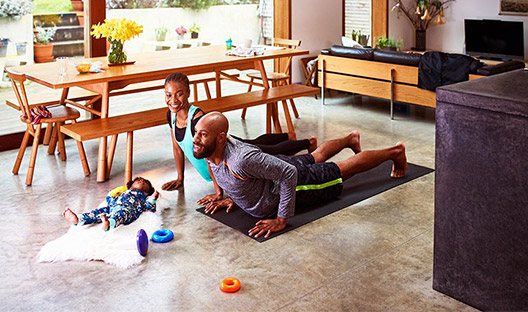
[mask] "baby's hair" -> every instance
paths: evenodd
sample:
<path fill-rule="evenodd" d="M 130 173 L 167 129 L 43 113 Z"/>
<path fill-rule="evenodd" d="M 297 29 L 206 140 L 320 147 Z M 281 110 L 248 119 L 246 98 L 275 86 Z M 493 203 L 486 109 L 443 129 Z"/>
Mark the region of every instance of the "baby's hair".
<path fill-rule="evenodd" d="M 177 72 L 169 75 L 165 80 L 164 86 L 171 82 L 177 83 L 181 83 L 184 84 L 189 90 L 189 85 L 190 85 L 188 77 L 184 74 L 179 72 Z"/>
<path fill-rule="evenodd" d="M 140 179 L 143 179 L 148 184 L 149 188 L 147 195 L 149 196 L 153 194 L 155 190 L 152 185 L 150 181 L 141 177 L 137 177 L 127 183 L 126 185 L 129 190 L 133 183 Z"/>

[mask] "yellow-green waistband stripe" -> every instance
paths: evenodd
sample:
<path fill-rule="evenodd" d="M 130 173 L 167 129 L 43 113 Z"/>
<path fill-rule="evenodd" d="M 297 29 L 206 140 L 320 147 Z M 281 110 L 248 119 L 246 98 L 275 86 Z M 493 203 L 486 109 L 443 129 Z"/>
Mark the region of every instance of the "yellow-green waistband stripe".
<path fill-rule="evenodd" d="M 329 187 L 342 183 L 342 178 L 340 178 L 321 184 L 303 185 L 299 185 L 296 187 L 296 191 L 300 191 L 317 190 L 323 189 Z"/>

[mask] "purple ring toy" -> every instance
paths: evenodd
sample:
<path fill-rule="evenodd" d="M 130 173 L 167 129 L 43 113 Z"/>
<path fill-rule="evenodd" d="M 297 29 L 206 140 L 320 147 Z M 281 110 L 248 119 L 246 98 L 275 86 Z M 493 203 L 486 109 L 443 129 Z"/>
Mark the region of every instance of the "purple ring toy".
<path fill-rule="evenodd" d="M 148 247 L 148 237 L 146 233 L 143 229 L 140 229 L 137 233 L 136 239 L 137 247 L 139 254 L 144 257 L 147 255 Z"/>

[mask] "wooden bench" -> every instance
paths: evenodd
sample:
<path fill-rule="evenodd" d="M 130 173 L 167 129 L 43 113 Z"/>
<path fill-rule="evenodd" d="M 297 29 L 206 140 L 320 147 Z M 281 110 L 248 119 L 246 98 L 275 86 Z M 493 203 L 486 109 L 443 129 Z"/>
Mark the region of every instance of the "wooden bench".
<path fill-rule="evenodd" d="M 85 110 L 100 117 L 100 112 L 92 108 L 91 105 L 101 97 L 97 93 L 80 88 L 70 88 L 68 92 L 68 97 L 66 103 L 78 108 Z M 164 88 L 164 80 L 157 80 L 129 85 L 122 89 L 112 91 L 109 96 L 117 96 L 141 92 L 145 92 L 162 89 Z M 49 92 L 38 94 L 28 94 L 28 100 L 31 108 L 42 105 L 47 106 L 58 105 L 60 102 L 62 90 L 52 90 Z M 216 73 L 204 73 L 204 74 L 189 75 L 189 81 L 193 88 L 193 98 L 198 100 L 198 84 L 203 83 L 207 99 L 212 99 L 208 83 L 216 81 Z M 11 107 L 19 111 L 21 110 L 16 99 L 6 99 L 6 104 Z M 45 134 L 43 140 L 44 145 L 48 145 L 51 137 L 51 127 L 46 127 Z M 233 77 L 239 77 L 238 71 L 230 70 L 225 72 Z M 49 149 L 48 153 L 52 154 L 55 152 Z M 81 101 L 86 101 L 86 104 L 80 104 Z"/>
<path fill-rule="evenodd" d="M 80 142 L 88 140 L 110 136 L 112 137 L 109 148 L 109 152 L 105 160 L 106 151 L 100 149 L 99 152 L 98 168 L 107 168 L 104 174 L 105 179 L 100 179 L 101 173 L 97 176 L 100 183 L 109 177 L 114 155 L 118 135 L 122 133 L 127 133 L 127 138 L 125 168 L 125 183 L 132 179 L 133 139 L 133 131 L 161 125 L 167 123 L 166 115 L 167 107 L 163 107 L 146 111 L 81 122 L 74 124 L 63 125 L 60 131 Z M 301 85 L 293 84 L 264 90 L 256 91 L 196 102 L 193 104 L 199 107 L 205 112 L 216 111 L 225 112 L 248 107 L 270 103 L 283 101 L 285 107 L 287 99 L 305 96 L 310 96 L 318 93 L 320 89 Z M 288 113 L 286 113 L 289 126 L 289 129 L 294 130 Z M 284 112 L 288 112 L 287 106 Z"/>

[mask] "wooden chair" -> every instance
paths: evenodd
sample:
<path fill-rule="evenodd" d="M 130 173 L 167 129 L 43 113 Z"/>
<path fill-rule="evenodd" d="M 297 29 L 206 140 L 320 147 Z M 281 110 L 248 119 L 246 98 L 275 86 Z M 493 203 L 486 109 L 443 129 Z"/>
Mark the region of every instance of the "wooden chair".
<path fill-rule="evenodd" d="M 305 78 L 303 85 L 317 87 L 317 68 L 318 66 L 316 61 L 315 63 L 309 71 L 308 68 L 308 63 L 313 60 L 317 60 L 317 57 L 309 57 L 301 58 L 300 61 L 301 62 Z M 317 99 L 317 93 L 313 96 Z"/>
<path fill-rule="evenodd" d="M 42 124 L 48 124 L 48 128 L 52 129 L 51 138 L 48 149 L 48 154 L 54 154 L 58 141 L 58 146 L 60 157 L 62 161 L 66 161 L 66 154 L 64 142 L 64 136 L 60 130 L 60 126 L 67 121 L 76 122 L 76 119 L 80 117 L 79 111 L 73 108 L 64 105 L 50 106 L 47 107 L 52 116 L 49 118 L 43 118 L 38 122 L 34 124 L 32 122 L 31 114 L 24 83 L 26 79 L 25 75 L 6 68 L 7 73 L 11 79 L 13 89 L 22 113 L 20 119 L 27 127 L 12 172 L 17 175 L 29 140 L 29 136 L 33 135 L 33 141 L 28 171 L 25 182 L 28 186 L 32 184 L 33 175 L 39 142 L 41 135 Z M 87 177 L 91 173 L 86 159 L 84 148 L 81 142 L 77 142 L 80 156 L 84 172 Z"/>
<path fill-rule="evenodd" d="M 279 68 L 277 72 L 266 73 L 268 80 L 271 81 L 272 87 L 290 84 L 290 78 L 292 58 L 290 55 L 290 57 L 279 59 L 277 60 L 278 66 L 276 64 L 276 68 Z M 288 39 L 274 38 L 273 41 L 274 46 L 295 49 L 301 44 L 301 40 L 292 40 Z M 262 80 L 261 74 L 260 73 L 251 73 L 247 75 L 250 79 L 251 84 L 255 80 Z M 294 102 L 293 99 L 289 99 L 295 118 L 300 118 Z M 285 110 L 285 114 L 289 114 L 287 106 L 285 101 L 283 101 L 283 109 Z M 241 119 L 245 119 L 247 109 L 244 108 L 241 115 Z M 253 87 L 250 83 L 248 90 L 249 93 Z"/>

